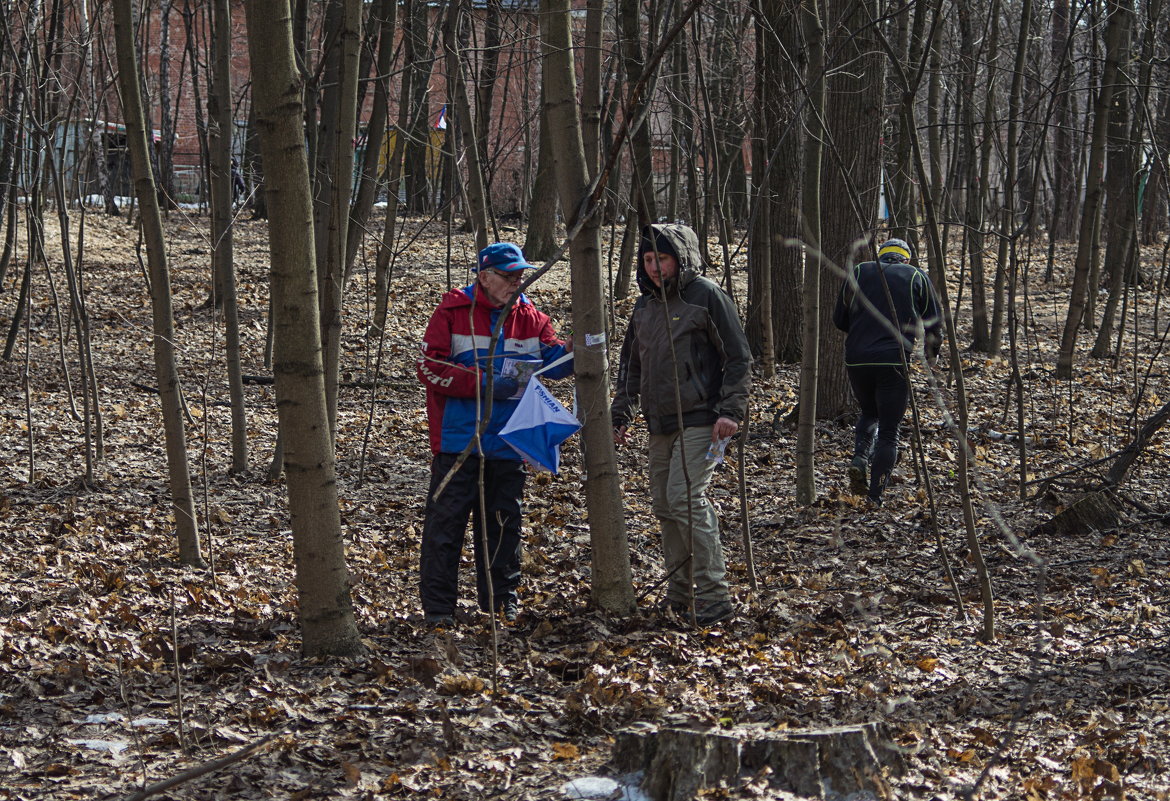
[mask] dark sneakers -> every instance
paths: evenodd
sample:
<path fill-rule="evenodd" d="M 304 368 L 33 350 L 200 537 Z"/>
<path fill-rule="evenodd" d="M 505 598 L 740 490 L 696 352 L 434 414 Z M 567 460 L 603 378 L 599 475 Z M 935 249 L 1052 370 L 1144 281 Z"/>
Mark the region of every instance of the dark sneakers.
<path fill-rule="evenodd" d="M 733 618 L 736 610 L 730 600 L 714 601 L 707 601 L 697 600 L 695 622 L 698 626 L 708 627 Z M 685 624 L 691 624 L 690 606 L 688 602 L 672 600 L 668 598 L 659 602 L 655 607 L 657 614 L 664 618 L 674 618 Z"/>
<path fill-rule="evenodd" d="M 735 608 L 731 602 L 726 600 L 703 603 L 699 605 L 696 611 L 696 622 L 699 626 L 708 627 L 735 617 Z"/>
<path fill-rule="evenodd" d="M 507 622 L 515 622 L 518 616 L 518 602 L 514 599 L 510 598 L 497 606 L 497 610 Z"/>
<path fill-rule="evenodd" d="M 494 599 L 494 607 L 496 615 L 501 616 L 506 622 L 515 622 L 518 616 L 519 610 L 519 604 L 516 596 L 507 596 L 497 595 Z M 481 603 L 478 609 L 484 614 L 489 614 L 487 604 Z"/>
<path fill-rule="evenodd" d="M 665 617 L 671 614 L 680 619 L 685 619 L 689 618 L 689 603 L 685 601 L 679 601 L 667 598 L 662 600 L 656 605 L 655 609 L 658 614 Z"/>
<path fill-rule="evenodd" d="M 427 629 L 449 629 L 455 627 L 455 620 L 453 614 L 441 613 L 426 613 L 424 619 L 424 624 Z"/>
<path fill-rule="evenodd" d="M 855 495 L 863 495 L 867 494 L 869 490 L 868 467 L 868 461 L 862 456 L 855 456 L 847 470 L 850 492 Z"/>
<path fill-rule="evenodd" d="M 457 625 L 453 613 L 426 613 L 424 617 L 424 626 L 428 629 L 452 629 Z M 514 599 L 509 599 L 498 604 L 496 610 L 508 623 L 515 622 L 518 616 L 518 602 Z"/>

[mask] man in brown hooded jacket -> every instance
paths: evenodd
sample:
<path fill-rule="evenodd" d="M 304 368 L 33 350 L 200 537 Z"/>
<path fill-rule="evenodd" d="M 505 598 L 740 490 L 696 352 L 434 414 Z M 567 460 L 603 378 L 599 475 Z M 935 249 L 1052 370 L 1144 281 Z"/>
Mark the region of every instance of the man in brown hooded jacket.
<path fill-rule="evenodd" d="M 733 616 L 716 514 L 705 494 L 718 460 L 707 457 L 709 447 L 722 448 L 746 417 L 752 356 L 734 304 L 718 285 L 704 277 L 698 236 L 685 225 L 651 225 L 644 230 L 639 250 L 638 283 L 643 293 L 636 303 L 623 344 L 612 410 L 616 443 L 625 444 L 638 400 L 649 431 L 650 487 L 654 512 L 660 523 L 667 578 L 666 606 L 679 613 L 689 609 L 693 591 L 697 624 L 711 625 Z"/>

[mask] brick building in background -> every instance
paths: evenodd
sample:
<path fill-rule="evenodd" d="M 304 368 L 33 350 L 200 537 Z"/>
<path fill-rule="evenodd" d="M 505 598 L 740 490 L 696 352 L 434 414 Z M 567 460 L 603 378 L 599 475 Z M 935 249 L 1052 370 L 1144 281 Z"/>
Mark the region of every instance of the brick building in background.
<path fill-rule="evenodd" d="M 165 1 L 149 4 L 149 15 L 142 20 L 138 38 L 144 98 L 155 145 L 156 165 L 170 164 L 170 181 L 160 178 L 160 186 L 171 186 L 177 202 L 206 202 L 207 193 L 204 149 L 210 52 L 210 4 L 193 0 L 171 0 L 165 37 L 163 27 Z M 113 195 L 132 195 L 122 113 L 113 72 L 113 26 L 102 5 L 91 7 L 93 78 L 84 75 L 81 43 L 85 40 L 85 27 L 75 20 L 65 25 L 61 85 L 72 87 L 67 119 L 57 125 L 54 139 L 72 199 L 100 194 L 102 159 Z M 499 69 L 492 98 L 492 113 L 487 139 L 479 143 L 497 214 L 521 211 L 535 173 L 539 101 L 539 42 L 535 4 L 529 0 L 505 2 L 500 17 Z M 440 193 L 441 149 L 458 122 L 447 100 L 446 61 L 440 44 L 431 60 L 423 128 L 429 141 L 426 169 L 436 196 Z M 232 0 L 232 75 L 233 155 L 245 169 L 251 78 L 243 2 Z M 401 43 L 397 41 L 398 60 L 390 77 L 387 150 L 397 135 L 402 68 Z M 372 81 L 366 83 L 355 156 L 355 170 L 362 161 L 373 96 Z M 475 23 L 468 46 L 473 60 L 478 60 L 483 36 L 483 2 L 476 0 Z M 428 42 L 443 9 L 428 5 Z M 400 5 L 397 36 L 401 39 L 404 10 Z M 314 34 L 320 33 L 319 19 L 309 25 Z M 309 54 L 311 65 L 318 63 L 319 52 Z M 373 54 L 364 54 L 363 64 L 372 63 Z M 169 113 L 164 119 L 164 96 Z"/>

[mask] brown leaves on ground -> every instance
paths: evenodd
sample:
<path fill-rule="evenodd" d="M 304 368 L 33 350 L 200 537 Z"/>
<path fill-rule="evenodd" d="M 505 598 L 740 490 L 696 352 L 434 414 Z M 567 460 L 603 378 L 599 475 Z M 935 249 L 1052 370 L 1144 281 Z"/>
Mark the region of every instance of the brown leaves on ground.
<path fill-rule="evenodd" d="M 453 631 L 424 632 L 417 603 L 418 542 L 429 461 L 422 390 L 414 377 L 414 356 L 427 317 L 445 287 L 445 242 L 423 234 L 397 256 L 377 390 L 369 389 L 378 342 L 366 340 L 374 259 L 366 253 L 348 287 L 337 467 L 354 598 L 367 649 L 361 659 L 321 662 L 300 660 L 291 543 L 283 485 L 263 479 L 276 432 L 271 386 L 247 384 L 252 469 L 246 476 L 229 476 L 229 421 L 219 322 L 204 303 L 210 262 L 205 220 L 171 219 L 169 235 L 182 375 L 191 416 L 188 437 L 211 574 L 178 568 L 155 397 L 148 302 L 126 221 L 88 215 L 86 289 L 107 451 L 92 492 L 78 488 L 85 462 L 80 393 L 74 341 L 59 349 L 59 319 L 42 272 L 35 275 L 30 323 L 0 375 L 3 482 L 0 492 L 0 752 L 4 798 L 117 798 L 276 734 L 271 742 L 232 765 L 166 791 L 168 799 L 350 798 L 545 799 L 570 778 L 604 771 L 614 730 L 638 722 L 789 728 L 882 720 L 907 752 L 911 771 L 895 788 L 899 797 L 956 798 L 984 775 L 980 798 L 1165 798 L 1170 787 L 1170 654 L 1165 436 L 1139 463 L 1123 491 L 1123 522 L 1116 530 L 1055 537 L 1032 532 L 1074 493 L 1074 475 L 1035 501 L 1019 502 L 1015 407 L 1006 410 L 1006 361 L 968 354 L 963 363 L 972 404 L 978 527 L 994 583 L 999 637 L 991 644 L 977 640 L 978 592 L 960 518 L 954 476 L 956 453 L 936 399 L 921 392 L 924 447 L 949 556 L 971 620 L 959 620 L 941 565 L 924 491 L 907 450 L 885 507 L 874 511 L 847 493 L 848 426 L 826 423 L 817 432 L 821 498 L 806 510 L 792 502 L 794 434 L 772 420 L 795 403 L 795 368 L 757 385 L 746 475 L 759 591 L 748 591 L 734 457 L 719 471 L 712 495 L 721 512 L 739 618 L 709 631 L 693 630 L 649 611 L 659 594 L 650 591 L 637 617 L 610 621 L 589 608 L 589 543 L 579 453 L 566 447 L 561 477 L 529 482 L 521 618 L 498 628 L 496 672 L 489 621 L 473 609 L 470 557 L 463 565 L 463 604 Z M 1065 285 L 1029 287 L 1035 325 L 1023 354 L 1030 481 L 1116 451 L 1170 387 L 1158 368 L 1138 396 L 1131 369 L 1155 352 L 1151 318 L 1134 362 L 1131 330 L 1119 369 L 1082 357 L 1072 385 L 1050 378 Z M 245 372 L 262 376 L 267 296 L 264 224 L 244 222 L 236 229 Z M 641 447 L 621 451 L 635 581 L 643 593 L 660 579 L 661 569 Z M 563 329 L 569 320 L 568 277 L 563 264 L 529 292 Z M 463 283 L 472 245 L 458 239 L 454 282 Z M 767 789 L 749 782 L 722 797 L 766 797 Z M 1151 315 L 1152 291 L 1141 289 L 1138 310 Z M 14 293 L 4 293 L 0 313 L 10 316 Z M 1014 540 L 1000 535 L 994 518 L 1002 517 Z M 28 366 L 29 410 L 20 376 Z"/>

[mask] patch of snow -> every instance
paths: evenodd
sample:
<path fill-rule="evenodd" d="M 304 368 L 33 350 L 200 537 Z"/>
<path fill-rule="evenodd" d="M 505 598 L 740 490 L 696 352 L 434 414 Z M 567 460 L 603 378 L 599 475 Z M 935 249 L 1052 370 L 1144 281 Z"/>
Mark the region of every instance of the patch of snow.
<path fill-rule="evenodd" d="M 100 724 L 120 722 L 125 719 L 124 715 L 115 711 L 116 712 L 90 714 L 81 722 L 84 724 Z"/>
<path fill-rule="evenodd" d="M 101 207 L 105 205 L 105 198 L 101 195 L 89 195 L 84 198 L 83 203 L 88 206 L 94 206 Z M 120 208 L 131 205 L 132 199 L 127 196 L 114 196 L 113 200 L 115 205 Z"/>
<path fill-rule="evenodd" d="M 165 725 L 169 725 L 169 721 L 160 718 L 148 717 L 143 717 L 130 721 L 130 726 L 135 727 L 160 726 Z"/>
<path fill-rule="evenodd" d="M 65 739 L 68 743 L 96 750 L 108 752 L 115 755 L 119 755 L 124 751 L 129 748 L 129 743 L 122 741 L 91 739 Z"/>
<path fill-rule="evenodd" d="M 625 777 L 620 781 L 605 777 L 593 776 L 574 779 L 561 786 L 560 791 L 566 798 L 576 800 L 609 801 L 650 801 L 649 797 L 642 792 L 637 786 L 641 777 L 640 773 Z"/>
<path fill-rule="evenodd" d="M 80 722 L 83 724 L 104 724 L 125 722 L 126 718 L 122 713 L 116 711 L 107 713 L 96 713 L 88 715 L 85 719 Z M 141 727 L 163 725 L 169 725 L 169 721 L 160 718 L 152 717 L 142 717 L 129 721 L 129 725 L 133 727 Z"/>

